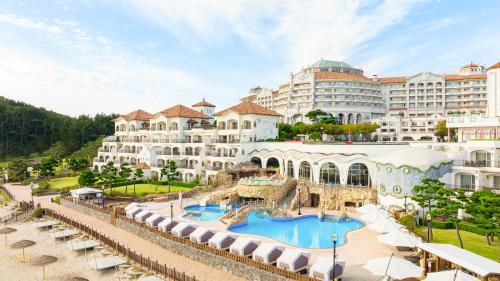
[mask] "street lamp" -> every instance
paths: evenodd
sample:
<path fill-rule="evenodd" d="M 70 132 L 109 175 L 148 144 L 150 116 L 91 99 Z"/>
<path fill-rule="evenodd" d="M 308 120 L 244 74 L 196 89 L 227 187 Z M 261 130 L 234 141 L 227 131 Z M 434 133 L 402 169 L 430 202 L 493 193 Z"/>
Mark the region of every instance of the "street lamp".
<path fill-rule="evenodd" d="M 427 240 L 430 244 L 431 241 L 430 240 L 431 227 L 432 223 L 432 218 L 430 213 L 428 211 L 426 218 L 428 222 Z"/>
<path fill-rule="evenodd" d="M 337 238 L 337 234 L 336 232 L 332 234 L 333 248 L 333 261 L 332 276 L 332 280 L 335 281 L 335 274 L 336 256 L 336 248 Z"/>
<path fill-rule="evenodd" d="M 170 209 L 171 219 L 173 219 L 173 204 L 171 201 L 170 205 Z"/>
<path fill-rule="evenodd" d="M 34 203 L 33 192 L 34 184 L 32 181 L 30 184 L 31 201 L 31 202 L 33 205 L 34 207 Z"/>
<path fill-rule="evenodd" d="M 301 204 L 301 200 L 300 202 L 301 196 L 301 192 L 300 194 L 301 190 L 299 186 L 298 191 L 298 196 L 299 194 L 298 199 L 298 213 L 299 217 L 301 214 L 301 209 L 300 211 Z"/>
<path fill-rule="evenodd" d="M 407 212 L 407 195 L 405 192 L 404 199 L 404 211 L 406 215 Z"/>

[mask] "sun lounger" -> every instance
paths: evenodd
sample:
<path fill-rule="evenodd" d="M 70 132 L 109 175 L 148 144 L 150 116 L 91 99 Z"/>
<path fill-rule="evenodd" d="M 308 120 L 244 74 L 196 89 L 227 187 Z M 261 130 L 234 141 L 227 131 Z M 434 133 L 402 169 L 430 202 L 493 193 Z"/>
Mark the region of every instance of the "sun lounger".
<path fill-rule="evenodd" d="M 146 205 L 142 203 L 133 202 L 131 203 L 125 207 L 124 211 L 125 209 L 125 213 L 126 212 L 132 209 L 132 208 L 139 207 L 145 207 Z"/>
<path fill-rule="evenodd" d="M 136 280 L 139 281 L 162 281 L 166 280 L 159 277 L 153 275 L 149 275 L 151 276 L 142 277 Z"/>
<path fill-rule="evenodd" d="M 141 207 L 137 207 L 137 206 L 132 208 L 127 211 L 126 212 L 126 216 L 131 219 L 134 219 L 135 215 L 142 211 L 144 209 Z"/>
<path fill-rule="evenodd" d="M 209 239 L 215 234 L 215 231 L 204 227 L 198 227 L 197 229 L 192 232 L 189 236 L 191 241 L 196 242 L 202 244 L 207 244 Z"/>
<path fill-rule="evenodd" d="M 52 233 L 50 233 L 50 237 L 57 239 L 62 239 L 70 237 L 79 233 L 79 232 L 73 229 L 67 229 L 65 230 Z"/>
<path fill-rule="evenodd" d="M 362 220 L 366 221 L 370 223 L 374 223 L 380 220 L 384 220 L 388 219 L 388 213 L 382 210 L 377 210 L 361 216 Z"/>
<path fill-rule="evenodd" d="M 34 227 L 41 229 L 39 228 L 48 228 L 58 224 L 60 223 L 56 221 L 45 221 L 43 222 L 36 223 L 35 222 Z"/>
<path fill-rule="evenodd" d="M 236 237 L 225 232 L 220 231 L 215 233 L 213 237 L 208 241 L 208 245 L 215 248 L 225 250 L 227 250 L 236 239 Z"/>
<path fill-rule="evenodd" d="M 254 252 L 261 242 L 258 240 L 245 237 L 238 237 L 235 241 L 230 247 L 230 252 L 242 256 L 251 256 L 253 252 Z"/>
<path fill-rule="evenodd" d="M 172 234 L 178 237 L 183 238 L 187 238 L 197 227 L 197 225 L 192 224 L 185 222 L 180 222 L 173 228 L 172 229 Z"/>
<path fill-rule="evenodd" d="M 87 263 L 89 267 L 96 270 L 100 270 L 112 268 L 126 263 L 126 261 L 122 258 L 118 256 L 108 256 L 103 258 L 92 260 Z"/>
<path fill-rule="evenodd" d="M 271 243 L 261 243 L 253 253 L 252 256 L 254 260 L 269 264 L 274 264 L 281 255 L 284 250 L 285 247 L 281 246 Z"/>
<path fill-rule="evenodd" d="M 176 221 L 171 219 L 171 218 L 167 218 L 158 224 L 158 228 L 160 231 L 167 232 L 171 232 L 171 230 L 179 223 Z"/>
<path fill-rule="evenodd" d="M 164 219 L 168 217 L 169 216 L 158 214 L 154 214 L 152 215 L 146 219 L 146 225 L 151 227 L 155 227 L 156 228 L 160 222 L 164 220 Z"/>
<path fill-rule="evenodd" d="M 296 249 L 290 249 L 286 248 L 278 259 L 277 262 L 277 267 L 281 268 L 286 269 L 293 272 L 298 272 L 304 269 L 306 269 L 309 261 L 310 253 L 306 253 Z"/>
<path fill-rule="evenodd" d="M 145 223 L 145 220 L 153 214 L 153 212 L 149 210 L 142 210 L 134 216 L 135 220 L 140 223 Z"/>
<path fill-rule="evenodd" d="M 100 244 L 98 241 L 94 240 L 83 240 L 85 241 L 73 242 L 67 242 L 66 244 L 67 248 L 68 248 L 74 251 L 80 251 L 88 249 L 92 249 L 100 245 Z"/>
<path fill-rule="evenodd" d="M 317 279 L 327 281 L 332 280 L 333 268 L 333 257 L 321 256 L 323 257 L 318 257 L 314 264 L 310 267 L 309 272 L 310 276 Z M 341 277 L 343 273 L 345 266 L 345 261 L 336 259 L 335 264 L 336 264 L 335 269 L 335 278 Z"/>

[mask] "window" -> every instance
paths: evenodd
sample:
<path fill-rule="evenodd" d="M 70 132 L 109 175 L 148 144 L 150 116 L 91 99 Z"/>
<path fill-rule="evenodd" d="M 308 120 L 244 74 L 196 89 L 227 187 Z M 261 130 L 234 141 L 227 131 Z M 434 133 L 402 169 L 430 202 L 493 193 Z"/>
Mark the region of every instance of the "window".
<path fill-rule="evenodd" d="M 333 184 L 339 184 L 340 182 L 340 173 L 338 168 L 332 163 L 326 163 L 321 166 L 320 175 L 320 180 L 324 182 L 324 183 Z"/>
<path fill-rule="evenodd" d="M 311 174 L 312 176 L 311 170 L 311 166 L 308 162 L 304 161 L 302 162 L 301 163 L 299 169 L 299 179 L 311 179 Z"/>

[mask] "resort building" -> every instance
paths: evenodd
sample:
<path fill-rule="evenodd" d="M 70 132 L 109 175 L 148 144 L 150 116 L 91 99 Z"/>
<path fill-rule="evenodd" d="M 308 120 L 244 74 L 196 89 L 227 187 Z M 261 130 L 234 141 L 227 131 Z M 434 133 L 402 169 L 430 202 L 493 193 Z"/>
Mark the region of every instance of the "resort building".
<path fill-rule="evenodd" d="M 396 77 L 374 78 L 380 85 L 381 91 L 386 101 L 387 115 L 382 118 L 370 120 L 382 126 L 376 133 L 380 141 L 397 141 L 436 140 L 434 129 L 438 122 L 444 120 L 449 116 L 480 116 L 485 114 L 487 103 L 487 80 L 485 67 L 472 63 L 459 69 L 458 74 L 447 74 L 441 75 L 428 72 L 421 73 L 408 77 Z"/>
<path fill-rule="evenodd" d="M 198 177 L 202 180 L 207 180 L 216 174 L 219 170 L 228 168 L 235 164 L 244 154 L 240 147 L 240 143 L 263 141 L 277 138 L 279 115 L 271 110 L 249 102 L 244 102 L 219 112 L 215 113 L 215 106 L 203 100 L 190 108 L 179 104 L 154 114 L 139 110 L 121 116 L 114 120 L 115 124 L 115 134 L 104 139 L 103 146 L 98 151 L 98 157 L 94 159 L 93 169 L 101 170 L 103 165 L 111 161 L 118 166 L 125 161 L 134 167 L 144 168 L 146 177 L 159 178 L 161 169 L 170 160 L 175 160 L 181 173 L 181 180 L 190 181 Z"/>
<path fill-rule="evenodd" d="M 291 73 L 287 82 L 279 86 L 277 91 L 266 90 L 257 91 L 253 88 L 245 99 L 266 107 L 275 111 L 283 116 L 283 122 L 292 124 L 298 122 L 311 123 L 305 115 L 311 110 L 320 109 L 334 116 L 343 124 L 353 124 L 380 117 L 385 116 L 385 106 L 378 82 L 364 76 L 362 70 L 351 66 L 346 63 L 322 59 L 297 73 Z"/>

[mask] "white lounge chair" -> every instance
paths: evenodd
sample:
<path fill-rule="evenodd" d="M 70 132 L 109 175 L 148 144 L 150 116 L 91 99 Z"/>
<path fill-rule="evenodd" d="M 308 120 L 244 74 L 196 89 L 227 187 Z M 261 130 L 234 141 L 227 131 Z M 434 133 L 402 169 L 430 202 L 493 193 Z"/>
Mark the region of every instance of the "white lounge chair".
<path fill-rule="evenodd" d="M 332 280 L 333 268 L 333 257 L 321 256 L 323 257 L 318 257 L 314 264 L 310 267 L 309 271 L 310 277 L 312 277 L 321 280 L 328 281 Z M 335 264 L 335 277 L 337 278 L 342 276 L 345 265 L 345 261 L 336 259 Z"/>
<path fill-rule="evenodd" d="M 160 222 L 161 222 L 168 217 L 168 216 L 160 214 L 154 214 L 152 215 L 146 219 L 146 225 L 152 227 L 156 228 Z"/>
<path fill-rule="evenodd" d="M 35 223 L 33 226 L 40 229 L 43 228 L 49 228 L 55 225 L 59 224 L 59 222 L 55 221 L 45 221 L 43 222 Z"/>
<path fill-rule="evenodd" d="M 289 249 L 287 247 L 277 261 L 277 267 L 281 268 L 286 269 L 293 272 L 298 272 L 303 270 L 307 268 L 309 261 L 310 253 L 303 252 L 299 250 L 295 249 Z"/>
<path fill-rule="evenodd" d="M 73 251 L 81 251 L 85 250 L 92 249 L 100 245 L 100 244 L 98 241 L 94 240 L 83 240 L 85 241 L 73 242 L 71 241 L 66 243 L 67 248 L 68 248 Z"/>
<path fill-rule="evenodd" d="M 126 216 L 131 219 L 134 219 L 135 215 L 142 211 L 143 209 L 144 208 L 140 207 L 134 206 L 136 207 L 130 208 L 130 209 L 126 211 Z"/>
<path fill-rule="evenodd" d="M 171 232 L 171 231 L 178 223 L 177 221 L 173 220 L 171 219 L 173 218 L 166 218 L 158 224 L 158 228 L 160 231 L 167 232 Z"/>
<path fill-rule="evenodd" d="M 238 237 L 235 241 L 230 247 L 230 252 L 242 256 L 251 256 L 252 254 L 257 248 L 260 245 L 261 241 L 254 239 L 246 237 Z"/>
<path fill-rule="evenodd" d="M 171 230 L 172 234 L 178 237 L 183 238 L 187 238 L 197 227 L 197 225 L 185 222 L 180 222 Z"/>
<path fill-rule="evenodd" d="M 215 248 L 225 250 L 227 250 L 236 239 L 236 237 L 225 232 L 220 231 L 215 233 L 213 237 L 208 241 L 208 245 Z"/>
<path fill-rule="evenodd" d="M 389 218 L 389 217 L 386 211 L 381 210 L 377 210 L 361 216 L 362 220 L 366 221 L 370 223 L 374 223 L 381 220 L 385 220 Z"/>
<path fill-rule="evenodd" d="M 196 242 L 202 244 L 207 244 L 209 239 L 214 236 L 215 232 L 216 231 L 203 227 L 199 227 L 191 233 L 190 236 L 189 235 L 191 241 Z"/>
<path fill-rule="evenodd" d="M 51 237 L 55 239 L 63 239 L 71 237 L 74 235 L 78 234 L 79 232 L 73 229 L 72 229 L 61 230 L 63 231 L 54 232 L 49 234 L 50 236 Z"/>
<path fill-rule="evenodd" d="M 126 263 L 126 261 L 122 258 L 118 256 L 108 256 L 103 258 L 92 260 L 87 263 L 89 267 L 96 270 L 100 270 L 104 269 L 113 268 L 115 267 Z"/>
<path fill-rule="evenodd" d="M 142 211 L 138 213 L 134 216 L 136 221 L 140 223 L 145 223 L 145 220 L 153 214 L 153 212 L 149 210 L 142 210 Z"/>
<path fill-rule="evenodd" d="M 277 245 L 278 244 L 268 243 L 261 243 L 253 253 L 252 256 L 254 260 L 269 264 L 274 264 L 281 255 L 284 250 L 285 247 Z"/>

